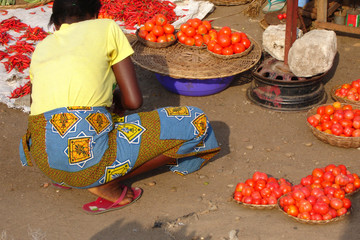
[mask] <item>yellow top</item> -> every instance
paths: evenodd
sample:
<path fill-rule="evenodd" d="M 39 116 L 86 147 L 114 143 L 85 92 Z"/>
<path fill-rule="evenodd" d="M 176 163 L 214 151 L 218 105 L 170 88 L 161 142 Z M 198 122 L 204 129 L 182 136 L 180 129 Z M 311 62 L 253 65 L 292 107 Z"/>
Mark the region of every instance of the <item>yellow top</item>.
<path fill-rule="evenodd" d="M 94 19 L 71 24 L 62 24 L 59 30 L 42 41 L 37 46 L 32 56 L 30 68 L 30 76 L 32 84 L 32 96 L 31 115 L 36 115 L 51 110 L 62 107 L 75 106 L 111 106 L 112 102 L 112 88 L 116 81 L 115 77 L 110 67 L 134 53 L 133 50 L 124 34 L 120 28 L 113 20 L 105 19 Z"/>

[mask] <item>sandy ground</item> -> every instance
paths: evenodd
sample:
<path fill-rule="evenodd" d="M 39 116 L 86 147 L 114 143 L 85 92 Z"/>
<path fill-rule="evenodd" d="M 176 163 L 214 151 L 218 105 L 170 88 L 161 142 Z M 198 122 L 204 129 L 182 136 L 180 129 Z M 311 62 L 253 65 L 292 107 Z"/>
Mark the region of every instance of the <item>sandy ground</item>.
<path fill-rule="evenodd" d="M 96 198 L 84 190 L 65 190 L 46 185 L 50 182 L 37 168 L 21 167 L 18 151 L 19 140 L 25 131 L 28 115 L 0 104 L 0 215 L 0 240 L 14 239 L 18 240 L 37 239 L 74 239 L 78 240 L 131 239 L 137 240 L 150 239 L 158 240 L 173 239 L 181 240 L 210 239 L 229 239 L 232 232 L 240 239 L 253 240 L 264 239 L 268 240 L 287 239 L 360 239 L 360 194 L 352 196 L 353 208 L 351 214 L 341 221 L 320 225 L 303 224 L 291 219 L 278 210 L 256 210 L 243 207 L 230 200 L 236 184 L 251 177 L 254 171 L 263 171 L 278 178 L 284 177 L 296 185 L 303 176 L 310 174 L 313 168 L 325 166 L 330 163 L 344 164 L 353 172 L 360 174 L 359 150 L 339 148 L 326 144 L 315 138 L 306 125 L 306 112 L 277 112 L 262 108 L 250 102 L 246 97 L 246 91 L 251 80 L 248 72 L 241 74 L 228 89 L 215 95 L 203 97 L 189 97 L 176 95 L 165 90 L 158 82 L 152 72 L 137 68 L 137 72 L 146 102 L 140 111 L 173 105 L 194 105 L 203 109 L 209 116 L 222 149 L 219 155 L 198 172 L 182 177 L 168 171 L 165 167 L 131 180 L 128 184 L 144 188 L 144 194 L 138 202 L 124 209 L 94 216 L 84 213 L 80 207 Z M 360 78 L 360 52 L 359 37 L 338 34 L 338 52 L 332 69 L 324 80 L 327 93 L 334 86 Z M 258 23 L 262 16 L 252 20 L 241 13 L 245 6 L 219 7 L 206 18 L 214 20 L 213 24 L 217 26 L 228 26 L 248 33 L 260 43 L 263 30 Z M 329 104 L 333 100 L 328 98 Z"/>

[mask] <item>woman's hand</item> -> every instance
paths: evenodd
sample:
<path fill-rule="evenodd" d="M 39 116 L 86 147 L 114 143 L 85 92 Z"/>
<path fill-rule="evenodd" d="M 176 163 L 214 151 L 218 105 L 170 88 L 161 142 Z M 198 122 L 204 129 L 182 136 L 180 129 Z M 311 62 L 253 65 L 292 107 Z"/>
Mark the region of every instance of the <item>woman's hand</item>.
<path fill-rule="evenodd" d="M 116 79 L 119 89 L 119 91 L 115 91 L 114 96 L 115 107 L 119 109 L 123 108 L 125 110 L 134 110 L 139 108 L 142 106 L 143 100 L 142 94 L 138 84 L 134 67 L 130 57 L 128 57 L 123 60 L 113 65 L 112 68 L 115 75 Z"/>

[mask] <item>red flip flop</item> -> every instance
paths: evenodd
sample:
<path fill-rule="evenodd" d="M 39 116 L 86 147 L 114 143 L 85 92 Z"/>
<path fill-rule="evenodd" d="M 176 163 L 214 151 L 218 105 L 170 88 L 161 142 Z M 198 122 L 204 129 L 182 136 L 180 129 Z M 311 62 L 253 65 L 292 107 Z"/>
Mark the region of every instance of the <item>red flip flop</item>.
<path fill-rule="evenodd" d="M 116 202 L 112 202 L 107 200 L 100 197 L 95 201 L 83 205 L 83 210 L 91 214 L 99 214 L 104 213 L 110 211 L 117 210 L 125 207 L 137 201 L 141 196 L 143 192 L 144 191 L 140 188 L 131 188 L 134 194 L 132 201 L 126 204 L 120 205 L 119 204 L 124 198 L 127 192 L 127 188 L 126 185 L 123 189 L 122 193 L 118 200 Z"/>

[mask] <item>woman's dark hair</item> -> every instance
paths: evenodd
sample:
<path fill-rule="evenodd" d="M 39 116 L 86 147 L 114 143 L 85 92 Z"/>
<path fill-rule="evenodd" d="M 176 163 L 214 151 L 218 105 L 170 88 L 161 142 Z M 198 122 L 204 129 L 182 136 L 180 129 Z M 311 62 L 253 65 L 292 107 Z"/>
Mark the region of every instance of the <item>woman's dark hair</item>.
<path fill-rule="evenodd" d="M 55 0 L 53 4 L 52 13 L 50 18 L 49 25 L 54 24 L 59 26 L 63 23 L 69 23 L 81 21 L 86 20 L 93 17 L 98 15 L 101 5 L 100 0 Z"/>

